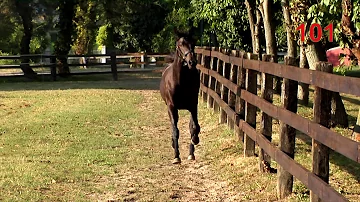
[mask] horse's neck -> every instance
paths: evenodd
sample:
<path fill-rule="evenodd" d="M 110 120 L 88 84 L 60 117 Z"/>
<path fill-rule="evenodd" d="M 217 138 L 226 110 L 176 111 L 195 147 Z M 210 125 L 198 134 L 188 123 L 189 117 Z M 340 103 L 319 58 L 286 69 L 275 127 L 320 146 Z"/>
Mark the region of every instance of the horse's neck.
<path fill-rule="evenodd" d="M 182 63 L 180 59 L 181 58 L 175 57 L 172 67 L 173 69 L 173 77 L 175 82 L 179 84 L 180 84 L 181 77 L 181 73 Z"/>

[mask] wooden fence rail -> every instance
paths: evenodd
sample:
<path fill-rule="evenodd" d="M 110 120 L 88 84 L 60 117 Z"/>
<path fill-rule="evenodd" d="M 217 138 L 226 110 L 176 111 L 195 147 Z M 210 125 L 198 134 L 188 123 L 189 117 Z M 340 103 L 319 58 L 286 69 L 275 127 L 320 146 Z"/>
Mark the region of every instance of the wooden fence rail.
<path fill-rule="evenodd" d="M 97 59 L 105 59 L 105 62 L 68 63 L 68 67 L 80 66 L 85 67 L 89 67 L 96 66 L 105 69 L 106 67 L 110 67 L 110 71 L 103 72 L 96 71 L 96 72 L 91 71 L 72 73 L 70 73 L 75 75 L 82 74 L 88 74 L 113 73 L 113 79 L 117 81 L 117 72 L 120 70 L 116 67 L 120 64 L 136 64 L 141 65 L 152 64 L 161 65 L 168 62 L 167 60 L 170 58 L 170 54 L 152 53 L 146 53 L 142 52 L 140 53 L 135 53 L 117 54 L 113 53 L 109 54 L 70 55 L 58 56 L 57 57 L 64 57 L 68 59 L 78 59 L 82 58 Z M 29 55 L 1 56 L 0 57 L 0 61 L 5 60 L 14 62 L 19 64 L 14 64 L 0 65 L 0 69 L 19 69 L 23 65 L 28 65 L 32 68 L 49 68 L 53 80 L 56 80 L 56 67 L 57 69 L 56 57 L 55 55 L 31 54 Z M 42 59 L 46 59 L 50 61 L 39 63 L 23 63 L 20 61 L 24 59 L 37 60 Z M 136 71 L 135 69 L 130 70 L 122 69 L 121 72 L 138 72 L 149 71 L 141 69 Z M 155 62 L 150 61 L 149 58 L 156 58 Z M 130 59 L 135 59 L 135 61 L 130 61 Z M 128 61 L 123 59 L 129 59 Z M 117 61 L 122 59 L 122 61 Z"/>
<path fill-rule="evenodd" d="M 203 100 L 208 103 L 209 109 L 216 105 L 220 106 L 219 123 L 225 123 L 224 115 L 234 124 L 230 126 L 244 143 L 244 156 L 254 156 L 256 142 L 264 154 L 259 166 L 260 170 L 264 170 L 264 163 L 271 158 L 277 162 L 281 168 L 278 175 L 278 195 L 281 199 L 290 193 L 292 189 L 292 175 L 298 179 L 311 190 L 311 201 L 317 201 L 321 200 L 328 201 L 348 201 L 345 197 L 336 191 L 328 184 L 329 167 L 327 147 L 360 164 L 360 144 L 329 129 L 326 124 L 326 110 L 321 108 L 324 102 L 330 103 L 325 93 L 331 91 L 360 96 L 360 79 L 335 75 L 330 73 L 299 68 L 288 64 L 294 64 L 294 60 L 285 57 L 285 64 L 271 63 L 271 56 L 264 57 L 264 61 L 256 60 L 257 56 L 253 54 L 237 53 L 232 50 L 232 54 L 219 48 L 196 47 L 195 51 L 200 62 L 197 66 L 201 73 L 201 84 L 200 89 Z M 308 170 L 294 160 L 294 146 L 278 148 L 271 143 L 271 137 L 268 133 L 272 126 L 261 126 L 262 130 L 258 133 L 255 128 L 256 118 L 256 108 L 260 109 L 267 116 L 263 116 L 263 121 L 269 117 L 279 120 L 284 126 L 284 137 L 279 140 L 291 142 L 280 142 L 280 144 L 295 144 L 294 139 L 288 139 L 291 132 L 295 138 L 293 130 L 299 130 L 313 139 L 313 171 Z M 272 96 L 268 95 L 269 81 L 271 82 L 272 76 L 284 77 L 283 96 L 291 97 L 285 93 L 293 90 L 293 86 L 300 82 L 315 86 L 315 119 L 311 121 L 296 114 L 296 106 L 293 100 L 285 100 L 282 107 L 272 105 Z M 257 96 L 257 86 L 256 77 L 259 72 L 262 73 L 262 90 L 261 97 Z M 328 65 L 328 63 L 319 63 L 318 67 Z M 290 175 L 282 175 L 283 171 Z M 235 101 L 234 105 L 232 100 L 235 95 Z M 219 91 L 217 83 L 221 86 Z M 223 95 L 228 94 L 228 99 Z"/>

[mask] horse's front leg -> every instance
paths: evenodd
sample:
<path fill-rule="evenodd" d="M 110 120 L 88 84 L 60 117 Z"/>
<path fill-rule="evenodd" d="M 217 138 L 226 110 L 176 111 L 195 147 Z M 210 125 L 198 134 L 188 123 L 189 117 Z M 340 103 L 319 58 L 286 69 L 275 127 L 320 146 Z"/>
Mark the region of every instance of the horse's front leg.
<path fill-rule="evenodd" d="M 191 136 L 191 142 L 189 146 L 189 155 L 188 159 L 191 160 L 195 160 L 194 152 L 195 150 L 195 144 L 196 146 L 199 142 L 199 138 L 198 135 L 200 132 L 200 127 L 198 123 L 197 112 L 197 108 L 190 110 L 191 116 L 190 122 L 189 124 L 189 128 Z"/>
<path fill-rule="evenodd" d="M 174 149 L 174 151 L 175 157 L 173 161 L 173 164 L 177 164 L 181 163 L 179 148 L 178 140 L 179 138 L 179 131 L 177 126 L 178 120 L 178 110 L 173 107 L 174 106 L 169 106 L 168 109 L 168 113 L 171 121 L 172 127 L 172 146 Z"/>

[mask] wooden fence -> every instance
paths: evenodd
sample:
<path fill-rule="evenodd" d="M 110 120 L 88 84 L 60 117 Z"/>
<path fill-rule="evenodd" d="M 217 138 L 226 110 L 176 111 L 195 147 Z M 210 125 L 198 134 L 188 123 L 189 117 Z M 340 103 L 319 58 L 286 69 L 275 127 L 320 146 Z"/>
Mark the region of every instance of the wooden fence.
<path fill-rule="evenodd" d="M 283 198 L 291 193 L 294 176 L 310 189 L 310 197 L 312 201 L 347 201 L 347 199 L 328 184 L 329 174 L 329 148 L 360 164 L 360 144 L 329 129 L 331 92 L 337 92 L 360 96 L 360 79 L 335 75 L 327 72 L 332 72 L 332 66 L 328 63 L 318 63 L 317 71 L 299 68 L 291 64 L 295 64 L 295 59 L 285 57 L 285 64 L 272 63 L 272 58 L 268 55 L 263 55 L 263 61 L 258 60 L 257 55 L 235 51 L 225 51 L 218 48 L 198 47 L 195 50 L 199 63 L 197 67 L 201 72 L 201 85 L 200 95 L 208 107 L 220 112 L 219 122 L 228 124 L 243 142 L 244 146 L 244 156 L 255 156 L 255 143 L 261 148 L 259 155 L 260 170 L 265 171 L 271 157 L 279 164 L 278 175 L 277 193 L 279 197 Z M 297 114 L 297 93 L 290 93 L 296 91 L 299 82 L 315 86 L 314 113 L 314 120 L 309 120 Z M 296 130 L 300 131 L 312 138 L 312 171 L 308 170 L 294 160 L 295 138 Z M 283 78 L 282 97 L 283 107 L 276 106 L 272 104 L 273 79 L 275 76 Z M 272 118 L 280 120 L 280 142 L 278 147 L 271 143 L 272 125 Z M 259 133 L 256 129 L 256 115 L 257 107 L 261 112 L 262 119 Z M 257 96 L 258 83 L 256 77 L 261 74 L 261 96 Z"/>
<path fill-rule="evenodd" d="M 161 65 L 168 62 L 167 60 L 170 56 L 169 54 L 149 53 L 140 52 L 142 53 L 137 53 L 117 54 L 113 53 L 109 54 L 102 54 L 80 55 L 67 55 L 63 56 L 68 60 L 68 66 L 71 67 L 79 66 L 82 67 L 97 67 L 102 69 L 95 71 L 91 71 L 72 72 L 71 75 L 87 74 L 91 74 L 112 73 L 114 81 L 118 79 L 117 72 L 136 72 L 153 71 L 150 69 L 144 69 L 144 64 L 145 65 Z M 20 69 L 22 65 L 28 65 L 32 68 L 49 68 L 52 79 L 55 81 L 57 76 L 57 71 L 56 55 L 45 55 L 42 54 L 38 55 L 26 55 L 4 56 L 0 56 L 0 61 L 3 60 L 11 61 L 18 64 L 4 65 L 0 65 L 0 69 Z M 141 69 L 124 68 L 118 69 L 118 65 L 141 65 L 143 68 Z M 36 61 L 41 60 L 41 63 L 20 63 L 25 59 Z M 91 62 L 81 63 L 79 62 L 81 58 L 86 58 Z M 79 61 L 74 63 L 69 62 L 71 59 Z M 151 61 L 150 58 L 155 58 L 155 61 Z M 97 60 L 103 60 L 103 62 L 97 62 Z"/>

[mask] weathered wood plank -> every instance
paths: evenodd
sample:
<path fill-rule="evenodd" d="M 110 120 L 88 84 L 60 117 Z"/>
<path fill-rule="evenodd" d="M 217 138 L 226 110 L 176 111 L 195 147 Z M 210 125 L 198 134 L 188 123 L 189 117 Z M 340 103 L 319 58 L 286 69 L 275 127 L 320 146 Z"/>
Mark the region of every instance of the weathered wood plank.
<path fill-rule="evenodd" d="M 240 65 L 244 64 L 244 68 L 253 70 L 258 71 L 280 77 L 293 80 L 304 83 L 320 87 L 331 91 L 349 94 L 353 95 L 360 96 L 360 78 L 350 77 L 346 77 L 338 75 L 331 74 L 324 72 L 320 72 L 312 70 L 300 68 L 293 66 L 273 63 L 255 60 L 244 59 L 243 61 L 239 58 L 232 56 L 227 56 L 221 53 L 211 53 L 218 56 L 218 58 L 223 59 L 230 61 L 235 65 Z M 196 51 L 209 55 L 211 51 L 201 50 Z M 334 82 L 323 82 L 323 81 L 330 80 Z"/>

